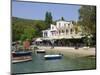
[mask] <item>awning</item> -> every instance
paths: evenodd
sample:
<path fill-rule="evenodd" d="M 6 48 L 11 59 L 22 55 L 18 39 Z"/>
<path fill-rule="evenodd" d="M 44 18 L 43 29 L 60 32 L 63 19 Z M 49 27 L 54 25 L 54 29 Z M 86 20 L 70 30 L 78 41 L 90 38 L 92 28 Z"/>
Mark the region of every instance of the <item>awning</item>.
<path fill-rule="evenodd" d="M 80 39 L 84 36 L 57 36 L 59 37 L 54 37 L 42 38 L 44 40 L 52 40 L 65 39 Z"/>
<path fill-rule="evenodd" d="M 40 38 L 38 38 L 34 41 L 39 42 L 41 42 L 44 41 Z"/>

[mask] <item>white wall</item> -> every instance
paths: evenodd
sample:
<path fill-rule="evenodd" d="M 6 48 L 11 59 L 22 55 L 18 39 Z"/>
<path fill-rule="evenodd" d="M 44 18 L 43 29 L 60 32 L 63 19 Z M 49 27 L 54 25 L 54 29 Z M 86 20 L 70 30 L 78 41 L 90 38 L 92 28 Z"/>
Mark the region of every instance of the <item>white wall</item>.
<path fill-rule="evenodd" d="M 56 25 L 51 24 L 50 29 L 52 30 L 57 30 L 56 27 Z M 53 26 L 53 29 L 52 28 Z"/>

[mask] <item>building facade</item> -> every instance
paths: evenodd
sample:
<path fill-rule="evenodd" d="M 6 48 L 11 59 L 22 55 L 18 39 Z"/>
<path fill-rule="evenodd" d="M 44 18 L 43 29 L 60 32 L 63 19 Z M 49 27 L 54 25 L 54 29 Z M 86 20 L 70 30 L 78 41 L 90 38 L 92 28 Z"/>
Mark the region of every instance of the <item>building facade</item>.
<path fill-rule="evenodd" d="M 82 36 L 81 37 L 82 32 L 80 32 L 76 33 L 75 28 L 75 27 L 72 22 L 73 21 L 65 21 L 59 20 L 61 21 L 57 21 L 56 24 L 57 25 L 51 24 L 49 29 L 41 31 L 43 32 L 43 38 L 46 39 L 62 39 L 62 38 L 66 39 L 77 38 L 81 38 Z"/>

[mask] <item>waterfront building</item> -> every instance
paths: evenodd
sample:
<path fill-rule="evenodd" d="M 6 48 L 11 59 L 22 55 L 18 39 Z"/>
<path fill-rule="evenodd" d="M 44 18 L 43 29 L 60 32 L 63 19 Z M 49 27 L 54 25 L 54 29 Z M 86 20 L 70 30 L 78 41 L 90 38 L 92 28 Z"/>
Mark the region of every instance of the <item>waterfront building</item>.
<path fill-rule="evenodd" d="M 72 22 L 73 21 L 64 21 L 60 20 L 56 22 L 56 25 L 52 24 L 49 26 L 51 27 L 46 30 L 41 31 L 43 32 L 43 39 L 63 39 L 61 38 L 66 39 L 79 38 L 83 37 L 82 36 L 82 34 L 81 36 L 82 32 L 77 32 L 76 34 L 75 27 Z"/>
<path fill-rule="evenodd" d="M 35 42 L 39 45 L 42 45 L 49 46 L 53 44 L 55 46 L 74 46 L 78 45 L 79 46 L 80 45 L 81 47 L 84 43 L 83 42 L 82 36 L 83 38 L 82 32 L 80 27 L 79 29 L 75 23 L 74 25 L 72 21 L 69 21 L 60 20 L 56 21 L 56 22 L 55 26 L 54 24 L 50 24 L 50 28 L 47 29 L 42 31 L 42 33 L 43 37 L 39 38 L 36 39 L 41 39 L 42 41 L 37 42 L 37 41 Z M 76 29 L 77 27 L 77 31 Z"/>

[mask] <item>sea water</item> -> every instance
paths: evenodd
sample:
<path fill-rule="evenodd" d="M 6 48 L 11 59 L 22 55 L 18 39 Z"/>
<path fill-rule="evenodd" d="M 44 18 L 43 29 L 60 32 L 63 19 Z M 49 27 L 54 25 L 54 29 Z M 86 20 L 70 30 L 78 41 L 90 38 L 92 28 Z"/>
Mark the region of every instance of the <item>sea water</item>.
<path fill-rule="evenodd" d="M 60 59 L 49 60 L 45 60 L 44 57 L 45 54 L 43 53 L 39 53 L 37 54 L 33 54 L 32 57 L 32 61 L 24 62 L 19 63 L 11 64 L 11 69 L 12 73 L 29 73 L 44 72 L 59 71 L 67 71 L 78 70 L 82 70 L 95 69 L 96 67 L 96 59 L 94 58 L 81 57 L 79 58 L 70 58 L 66 56 L 64 56 Z"/>

